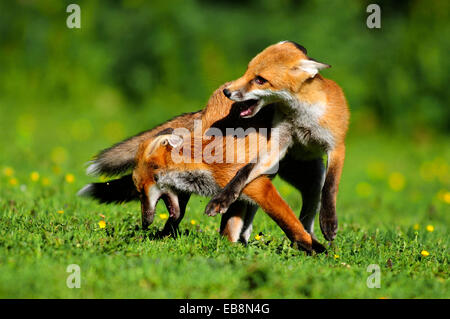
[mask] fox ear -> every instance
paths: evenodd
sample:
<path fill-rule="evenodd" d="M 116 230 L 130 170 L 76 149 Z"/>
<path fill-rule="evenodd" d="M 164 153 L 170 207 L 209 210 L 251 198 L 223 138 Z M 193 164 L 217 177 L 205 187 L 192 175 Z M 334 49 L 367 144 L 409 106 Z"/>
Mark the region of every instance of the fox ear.
<path fill-rule="evenodd" d="M 176 148 L 182 145 L 183 141 L 183 138 L 180 136 L 173 134 L 171 134 L 168 138 L 168 143 L 174 148 Z"/>
<path fill-rule="evenodd" d="M 310 59 L 304 59 L 300 61 L 299 68 L 300 69 L 305 72 L 309 74 L 311 78 L 315 76 L 319 71 L 326 68 L 330 68 L 331 66 L 327 64 L 316 61 L 314 59 L 308 58 Z"/>

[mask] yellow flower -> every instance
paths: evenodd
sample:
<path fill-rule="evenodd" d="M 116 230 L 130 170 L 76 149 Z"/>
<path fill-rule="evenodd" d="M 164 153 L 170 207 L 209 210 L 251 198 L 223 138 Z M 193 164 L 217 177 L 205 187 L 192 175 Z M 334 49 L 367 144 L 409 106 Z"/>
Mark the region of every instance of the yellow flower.
<path fill-rule="evenodd" d="M 356 187 L 356 191 L 358 195 L 359 196 L 364 198 L 365 197 L 369 197 L 372 193 L 372 188 L 370 184 L 366 182 L 360 182 L 362 183 L 358 183 Z"/>
<path fill-rule="evenodd" d="M 422 256 L 426 257 L 430 255 L 430 253 L 428 251 L 424 250 L 422 250 L 421 253 Z"/>
<path fill-rule="evenodd" d="M 73 183 L 75 179 L 74 175 L 72 174 L 66 174 L 65 177 L 66 182 L 69 183 Z"/>
<path fill-rule="evenodd" d="M 4 175 L 8 177 L 11 177 L 14 173 L 14 169 L 10 167 L 5 167 L 3 170 Z"/>
<path fill-rule="evenodd" d="M 165 213 L 161 213 L 163 214 L 159 214 L 159 217 L 163 220 L 164 220 L 168 219 L 169 215 Z"/>
<path fill-rule="evenodd" d="M 419 224 L 415 224 L 413 227 L 414 230 L 419 230 L 420 229 L 420 225 Z"/>
<path fill-rule="evenodd" d="M 261 238 L 261 236 L 257 234 L 258 235 L 255 235 L 254 239 L 255 237 L 255 240 L 259 241 Z"/>
<path fill-rule="evenodd" d="M 336 259 L 340 258 L 340 256 L 335 254 L 334 257 L 334 259 Z"/>
<path fill-rule="evenodd" d="M 102 229 L 106 227 L 106 222 L 103 220 L 102 220 L 98 222 L 99 227 Z"/>
<path fill-rule="evenodd" d="M 13 186 L 16 186 L 18 184 L 18 180 L 16 178 L 12 178 L 9 180 L 9 184 Z"/>
<path fill-rule="evenodd" d="M 41 182 L 43 186 L 47 186 L 50 185 L 50 181 L 49 179 L 44 177 Z"/>
<path fill-rule="evenodd" d="M 430 225 L 428 225 L 427 224 L 426 229 L 428 232 L 433 232 L 434 230 L 434 226 Z"/>
<path fill-rule="evenodd" d="M 443 189 L 439 191 L 437 195 L 440 201 L 445 202 L 445 203 L 450 204 L 450 191 L 447 191 Z"/>
<path fill-rule="evenodd" d="M 196 225 L 197 222 L 195 220 L 191 220 L 190 222 L 192 225 Z"/>
<path fill-rule="evenodd" d="M 450 192 L 446 192 L 444 195 L 443 200 L 445 203 L 450 204 Z"/>
<path fill-rule="evenodd" d="M 59 214 L 63 214 L 64 212 L 64 210 L 58 210 L 57 213 Z"/>
<path fill-rule="evenodd" d="M 39 180 L 40 176 L 38 172 L 35 171 L 30 174 L 30 178 L 33 182 L 37 182 Z"/>
<path fill-rule="evenodd" d="M 405 186 L 405 178 L 402 174 L 398 172 L 393 172 L 389 177 L 389 178 L 388 182 L 391 189 L 395 191 L 401 191 Z"/>

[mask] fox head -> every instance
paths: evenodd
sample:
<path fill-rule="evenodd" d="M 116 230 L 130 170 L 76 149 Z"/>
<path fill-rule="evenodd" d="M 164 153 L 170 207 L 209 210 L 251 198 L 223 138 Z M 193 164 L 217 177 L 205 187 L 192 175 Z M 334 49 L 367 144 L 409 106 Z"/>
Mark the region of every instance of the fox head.
<path fill-rule="evenodd" d="M 159 200 L 162 198 L 171 217 L 178 218 L 180 213 L 179 203 L 177 194 L 173 190 L 162 187 L 158 184 L 158 175 L 165 170 L 171 160 L 170 158 L 172 148 L 177 147 L 182 143 L 183 139 L 176 135 L 170 134 L 157 136 L 153 139 L 147 140 L 140 144 L 136 157 L 136 165 L 133 171 L 132 176 L 134 184 L 139 194 L 141 203 L 141 208 L 143 219 L 143 227 L 146 228 L 153 222 L 156 206 Z"/>
<path fill-rule="evenodd" d="M 306 49 L 295 42 L 287 41 L 283 41 L 268 47 L 251 60 L 244 75 L 227 86 L 223 91 L 224 95 L 233 101 L 242 102 L 246 102 L 243 110 L 241 111 L 240 116 L 244 118 L 250 118 L 257 114 L 262 107 L 269 104 L 278 102 L 289 104 L 293 102 L 303 85 L 307 80 L 315 77 L 321 69 L 330 68 L 330 65 L 318 62 L 308 57 Z"/>

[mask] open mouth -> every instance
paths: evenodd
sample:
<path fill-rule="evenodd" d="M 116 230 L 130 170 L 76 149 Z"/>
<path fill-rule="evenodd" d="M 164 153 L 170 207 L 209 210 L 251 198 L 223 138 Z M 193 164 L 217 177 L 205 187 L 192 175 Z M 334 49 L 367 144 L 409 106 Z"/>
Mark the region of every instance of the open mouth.
<path fill-rule="evenodd" d="M 248 99 L 250 100 L 243 101 L 241 105 L 240 116 L 243 117 L 248 117 L 254 114 L 255 110 L 258 105 L 259 101 L 258 99 Z"/>

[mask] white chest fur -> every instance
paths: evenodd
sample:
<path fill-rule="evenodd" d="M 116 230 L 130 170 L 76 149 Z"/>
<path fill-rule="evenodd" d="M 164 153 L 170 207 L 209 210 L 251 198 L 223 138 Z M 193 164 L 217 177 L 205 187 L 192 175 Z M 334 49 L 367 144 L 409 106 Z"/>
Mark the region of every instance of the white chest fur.
<path fill-rule="evenodd" d="M 327 105 L 324 103 L 316 103 L 310 104 L 305 102 L 293 101 L 291 100 L 288 106 L 281 110 L 282 113 L 280 121 L 286 121 L 289 125 L 283 125 L 285 130 L 289 130 L 288 134 L 292 135 L 292 152 L 297 153 L 301 157 L 315 157 L 320 156 L 326 153 L 330 150 L 334 148 L 334 138 L 330 130 L 324 127 L 320 124 L 320 120 L 326 111 Z"/>

